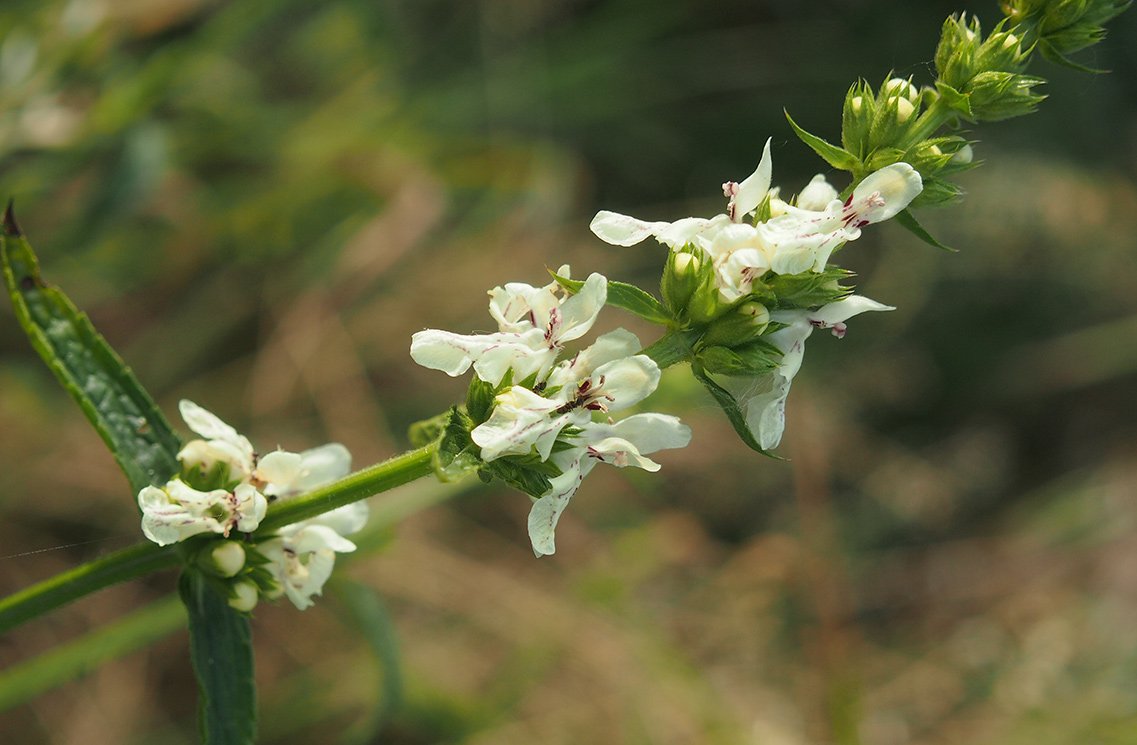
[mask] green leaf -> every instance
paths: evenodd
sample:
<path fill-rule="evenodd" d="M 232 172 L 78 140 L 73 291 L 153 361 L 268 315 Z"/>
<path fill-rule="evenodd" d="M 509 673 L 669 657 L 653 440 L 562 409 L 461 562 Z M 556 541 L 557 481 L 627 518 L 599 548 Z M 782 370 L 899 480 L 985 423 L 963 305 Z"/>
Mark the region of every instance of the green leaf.
<path fill-rule="evenodd" d="M 134 494 L 147 485 L 164 483 L 180 470 L 176 455 L 180 448 L 180 441 L 154 402 L 130 370 L 87 319 L 60 290 L 46 284 L 41 277 L 36 256 L 16 223 L 10 205 L 3 218 L 3 229 L 0 235 L 0 254 L 5 282 L 18 320 L 33 346 L 64 387 L 76 401 L 105 442 L 124 472 Z"/>
<path fill-rule="evenodd" d="M 695 376 L 706 388 L 724 412 L 738 435 L 747 446 L 761 454 L 779 460 L 783 459 L 779 456 L 762 448 L 752 434 L 745 420 L 745 415 L 734 396 L 715 382 L 698 364 L 692 364 L 692 371 Z"/>
<path fill-rule="evenodd" d="M 821 272 L 806 272 L 790 275 L 780 275 L 769 273 L 760 280 L 753 283 L 753 293 L 763 302 L 772 308 L 783 309 L 810 308 L 822 306 L 846 297 L 852 292 L 853 288 L 840 285 L 840 282 L 853 276 L 852 272 L 830 264 Z"/>
<path fill-rule="evenodd" d="M 473 443 L 470 437 L 473 422 L 456 407 L 452 407 L 437 450 L 433 458 L 435 474 L 442 482 L 450 482 L 459 480 L 482 465 L 480 457 L 480 448 Z"/>
<path fill-rule="evenodd" d="M 173 633 L 185 624 L 185 613 L 180 602 L 173 595 L 99 627 L 79 638 L 54 647 L 47 652 L 30 660 L 7 667 L 0 672 L 0 712 L 29 700 L 57 686 L 87 674 L 105 662 L 125 655 L 148 645 Z"/>
<path fill-rule="evenodd" d="M 180 576 L 179 593 L 188 613 L 191 657 L 199 689 L 199 721 L 203 745 L 252 745 L 256 735 L 256 701 L 253 654 L 250 625 L 247 616 L 230 608 L 226 600 L 199 572 L 187 570 Z"/>
<path fill-rule="evenodd" d="M 653 359 L 661 369 L 686 361 L 693 355 L 692 346 L 702 333 L 698 330 L 687 330 L 677 331 L 673 330 L 667 332 L 655 342 L 643 349 L 641 353 Z"/>
<path fill-rule="evenodd" d="M 526 464 L 527 456 L 511 457 L 499 458 L 484 465 L 479 474 L 484 480 L 485 474 L 501 480 L 516 489 L 537 499 L 551 489 L 550 475 L 556 477 L 559 473 L 548 473 L 557 468 L 550 462 L 527 459 L 531 461 Z"/>
<path fill-rule="evenodd" d="M 958 250 L 945 245 L 932 236 L 917 220 L 910 210 L 906 209 L 896 215 L 897 222 L 927 244 L 940 249 L 951 252 L 958 252 Z"/>
<path fill-rule="evenodd" d="M 663 304 L 651 294 L 634 285 L 617 281 L 609 280 L 607 284 L 607 304 L 630 312 L 650 322 L 667 326 L 674 320 Z M 561 277 L 554 272 L 550 271 L 555 280 L 568 291 L 574 293 L 578 292 L 583 285 L 583 281 Z"/>
<path fill-rule="evenodd" d="M 474 422 L 480 424 L 488 418 L 493 408 L 494 400 L 498 390 L 493 384 L 483 381 L 476 375 L 472 377 L 467 391 L 466 404 L 467 411 Z M 504 379 L 500 388 L 504 389 L 511 385 Z M 513 370 L 509 370 L 505 378 L 511 378 Z"/>
<path fill-rule="evenodd" d="M 941 81 L 937 81 L 935 84 L 937 90 L 942 97 L 945 104 L 953 111 L 957 112 L 966 119 L 973 121 L 974 117 L 970 103 L 970 95 L 962 93 L 951 86 Z"/>
<path fill-rule="evenodd" d="M 366 720 L 347 734 L 342 741 L 346 743 L 369 743 L 378 741 L 377 737 L 401 705 L 403 694 L 403 681 L 396 627 L 378 595 L 369 587 L 342 579 L 334 579 L 331 585 L 332 594 L 340 601 L 347 611 L 345 619 L 366 641 L 381 672 L 382 681 L 377 699 Z"/>
<path fill-rule="evenodd" d="M 722 346 L 709 346 L 701 350 L 698 355 L 699 366 L 706 371 L 721 374 L 751 377 L 770 372 L 778 367 L 784 352 L 763 339 L 757 339 L 748 343 L 733 348 Z"/>
<path fill-rule="evenodd" d="M 1080 72 L 1092 74 L 1105 74 L 1111 71 L 1102 69 L 1092 68 L 1076 62 L 1071 59 L 1060 51 L 1046 39 L 1041 39 L 1039 49 L 1044 58 L 1051 62 Z"/>
<path fill-rule="evenodd" d="M 859 164 L 858 158 L 846 150 L 830 143 L 829 142 L 806 131 L 796 124 L 796 123 L 786 110 L 785 115 L 788 122 L 800 139 L 823 159 L 833 167 L 845 171 L 854 171 Z"/>

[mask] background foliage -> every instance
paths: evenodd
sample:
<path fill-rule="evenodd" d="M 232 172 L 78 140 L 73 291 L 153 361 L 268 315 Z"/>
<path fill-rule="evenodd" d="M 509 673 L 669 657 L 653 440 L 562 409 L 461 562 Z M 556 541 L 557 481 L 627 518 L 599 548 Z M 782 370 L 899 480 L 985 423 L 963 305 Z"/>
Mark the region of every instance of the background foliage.
<path fill-rule="evenodd" d="M 388 612 L 398 633 L 403 701 L 383 731 L 383 743 L 955 743 L 1130 743 L 1137 737 L 1137 694 L 1132 684 L 1137 567 L 1137 277 L 1132 260 L 1137 209 L 1137 17 L 1127 13 L 1087 61 L 1113 74 L 1091 77 L 1040 64 L 1051 98 L 1037 115 L 982 128 L 976 154 L 990 163 L 964 177 L 965 203 L 920 218 L 960 255 L 931 251 L 895 225 L 872 231 L 840 258 L 860 275 L 862 292 L 900 310 L 855 321 L 845 341 L 816 338 L 791 399 L 786 464 L 754 457 L 684 372 L 666 374 L 658 410 L 679 412 L 696 430 L 693 447 L 665 455 L 662 475 L 595 472 L 561 524 L 556 557 L 533 560 L 525 533 L 526 497 L 474 485 L 449 504 L 422 510 L 454 493 L 427 483 L 401 492 L 382 514 L 414 514 L 393 533 L 380 530 L 346 573 L 382 594 L 386 611 L 345 592 L 298 617 L 290 606 L 260 607 L 255 618 L 263 742 L 363 741 L 395 693 L 389 639 L 347 631 L 355 617 L 374 633 Z M 5 2 L 0 8 L 0 185 L 15 197 L 48 279 L 67 288 L 167 410 L 194 397 L 258 441 L 295 449 L 342 440 L 363 465 L 406 448 L 405 426 L 462 397 L 461 383 L 416 368 L 407 356 L 408 334 L 427 326 L 463 331 L 488 327 L 483 290 L 507 280 L 540 281 L 547 264 L 647 284 L 655 280 L 662 248 L 613 249 L 590 236 L 586 222 L 599 207 L 660 219 L 719 210 L 718 184 L 751 172 L 766 136 L 774 135 L 775 181 L 796 192 L 821 165 L 789 132 L 781 107 L 812 132 L 836 138 L 841 97 L 857 73 L 879 83 L 891 69 L 924 83 L 942 18 L 958 9 L 997 19 L 995 3 L 895 2 L 734 3 L 634 2 L 187 0 Z M 0 319 L 0 593 L 138 540 L 133 499 L 110 457 L 3 309 Z M 0 716 L 0 729 L 20 743 L 186 743 L 195 741 L 193 686 L 184 631 Z M 0 640 L 0 664 L 10 665 L 173 591 L 172 574 L 102 592 Z M 367 648 L 389 663 L 379 676 Z"/>

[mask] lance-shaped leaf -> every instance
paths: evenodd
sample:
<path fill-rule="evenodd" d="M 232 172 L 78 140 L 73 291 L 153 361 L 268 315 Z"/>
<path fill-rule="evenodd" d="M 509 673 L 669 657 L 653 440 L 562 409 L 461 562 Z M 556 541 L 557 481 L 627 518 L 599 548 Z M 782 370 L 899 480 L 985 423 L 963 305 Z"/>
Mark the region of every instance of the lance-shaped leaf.
<path fill-rule="evenodd" d="M 40 274 L 36 256 L 17 225 L 9 204 L 0 231 L 0 259 L 7 289 L 13 303 L 16 317 L 36 350 L 64 387 L 79 405 L 105 442 L 126 475 L 134 494 L 147 485 L 164 483 L 180 469 L 176 457 L 180 447 L 179 440 L 148 393 L 144 390 L 130 369 L 62 291 L 46 284 Z"/>
<path fill-rule="evenodd" d="M 860 163 L 859 159 L 848 151 L 802 129 L 792 118 L 786 110 L 785 117 L 799 139 L 813 150 L 823 159 L 836 169 L 853 172 Z"/>
<path fill-rule="evenodd" d="M 905 209 L 896 215 L 896 219 L 898 223 L 928 245 L 950 252 L 957 252 L 959 251 L 942 243 L 928 232 L 918 221 L 910 210 Z"/>
<path fill-rule="evenodd" d="M 199 689 L 199 721 L 202 745 L 252 745 L 256 736 L 256 702 L 253 653 L 249 620 L 246 616 L 230 608 L 226 600 L 201 573 L 187 569 L 182 575 L 179 584 L 179 591 L 188 613 L 191 657 Z"/>
<path fill-rule="evenodd" d="M 626 283 L 609 280 L 607 284 L 607 304 L 630 312 L 650 322 L 663 325 L 669 324 L 673 319 L 663 304 L 651 294 L 636 286 Z M 556 281 L 571 293 L 577 293 L 584 285 L 583 281 L 565 278 L 550 272 Z"/>

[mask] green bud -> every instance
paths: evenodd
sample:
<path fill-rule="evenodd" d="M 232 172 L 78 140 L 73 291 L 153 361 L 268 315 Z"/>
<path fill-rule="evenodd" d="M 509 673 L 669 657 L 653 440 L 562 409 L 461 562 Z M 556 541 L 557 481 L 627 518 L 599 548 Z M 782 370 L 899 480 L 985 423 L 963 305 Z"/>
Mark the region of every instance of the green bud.
<path fill-rule="evenodd" d="M 968 165 L 972 163 L 973 159 L 973 147 L 968 143 L 964 143 L 951 157 L 950 162 L 954 165 Z"/>
<path fill-rule="evenodd" d="M 1040 78 L 1007 72 L 984 72 L 976 75 L 971 84 L 971 107 L 976 119 L 995 121 L 1032 113 L 1045 96 L 1033 92 L 1033 88 L 1046 82 Z"/>
<path fill-rule="evenodd" d="M 900 96 L 907 99 L 913 103 L 917 102 L 920 96 L 919 90 L 909 80 L 901 78 L 891 78 L 884 84 L 884 91 L 889 95 Z"/>
<path fill-rule="evenodd" d="M 1105 35 L 1104 24 L 1129 7 L 1130 0 L 1004 0 L 1000 4 L 1009 22 L 1025 30 L 1029 39 L 1038 44 L 1044 56 L 1053 61 L 1068 63 L 1066 56 L 1099 42 Z"/>
<path fill-rule="evenodd" d="M 228 601 L 229 606 L 235 610 L 245 613 L 251 612 L 257 605 L 259 598 L 259 592 L 256 583 L 250 580 L 243 579 L 230 584 L 230 593 Z"/>
<path fill-rule="evenodd" d="M 842 144 L 844 148 L 858 158 L 863 159 L 870 149 L 869 134 L 875 113 L 876 103 L 875 95 L 868 83 L 862 80 L 854 84 L 847 93 L 843 107 L 842 120 Z"/>
<path fill-rule="evenodd" d="M 978 49 L 975 61 L 977 74 L 987 71 L 1016 72 L 1021 72 L 1025 69 L 1029 56 L 1022 51 L 1020 38 L 1014 33 L 1007 31 L 995 30 Z"/>
<path fill-rule="evenodd" d="M 965 14 L 948 18 L 942 27 L 941 36 L 934 59 L 939 81 L 957 90 L 962 90 L 978 70 L 976 62 L 981 42 L 981 28 L 978 19 L 973 17 L 969 19 Z"/>
<path fill-rule="evenodd" d="M 733 347 L 750 341 L 760 336 L 768 327 L 770 320 L 770 313 L 764 305 L 756 302 L 744 302 L 735 309 L 712 322 L 702 339 L 703 345 Z"/>
<path fill-rule="evenodd" d="M 686 308 L 688 318 L 697 323 L 705 324 L 720 316 L 730 308 L 731 304 L 724 301 L 716 282 L 714 267 L 709 260 L 701 260 L 696 270 L 697 278 L 695 289 L 688 302 Z"/>
<path fill-rule="evenodd" d="M 701 271 L 704 264 L 710 264 L 692 252 L 680 251 L 670 253 L 666 262 L 660 284 L 661 294 L 666 307 L 675 315 L 680 314 L 687 306 L 699 285 Z"/>
<path fill-rule="evenodd" d="M 910 89 L 915 90 L 906 80 L 890 79 L 880 86 L 876 101 L 874 116 L 870 125 L 868 147 L 869 152 L 884 148 L 893 147 L 898 143 L 906 140 L 910 126 L 914 124 L 919 105 L 919 96 L 917 92 L 913 98 L 901 94 Z"/>

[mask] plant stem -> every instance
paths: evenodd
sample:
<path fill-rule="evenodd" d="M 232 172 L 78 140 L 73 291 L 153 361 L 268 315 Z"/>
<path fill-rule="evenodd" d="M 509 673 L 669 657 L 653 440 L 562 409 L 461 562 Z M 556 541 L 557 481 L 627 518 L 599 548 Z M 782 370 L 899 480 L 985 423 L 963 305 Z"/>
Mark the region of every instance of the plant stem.
<path fill-rule="evenodd" d="M 175 566 L 182 560 L 175 546 L 161 547 L 151 543 L 140 543 L 57 575 L 0 600 L 0 635 L 22 623 L 86 595 L 114 584 Z M 257 534 L 263 534 L 382 492 L 433 473 L 433 457 L 438 444 L 431 444 L 360 471 L 312 492 L 273 506 L 258 528 Z"/>
<path fill-rule="evenodd" d="M 31 586 L 0 600 L 0 635 L 24 622 L 86 595 L 114 584 L 174 566 L 181 560 L 174 547 L 161 547 L 151 543 L 141 543 L 79 566 Z"/>
<path fill-rule="evenodd" d="M 257 530 L 258 535 L 273 531 L 289 524 L 310 518 L 434 473 L 433 457 L 437 449 L 437 442 L 408 452 L 350 475 L 345 478 L 304 495 L 281 502 L 272 506 Z"/>

